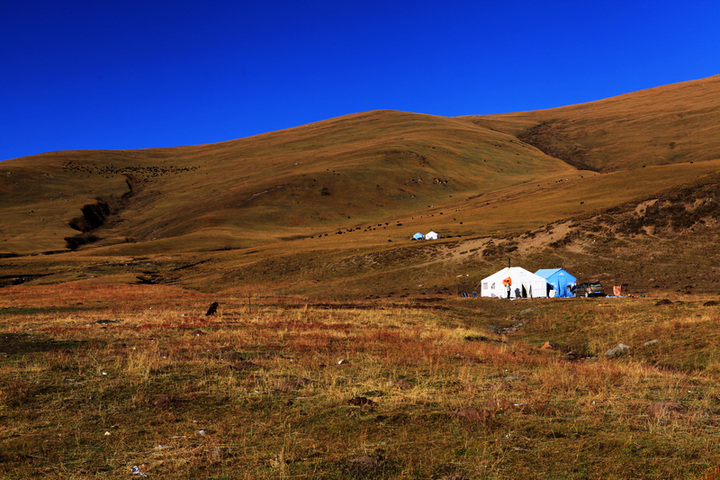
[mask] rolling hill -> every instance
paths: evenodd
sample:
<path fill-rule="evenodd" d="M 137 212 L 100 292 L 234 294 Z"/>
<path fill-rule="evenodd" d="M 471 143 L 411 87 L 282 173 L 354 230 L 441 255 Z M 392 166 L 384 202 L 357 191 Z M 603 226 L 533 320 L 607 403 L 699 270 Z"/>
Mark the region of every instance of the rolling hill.
<path fill-rule="evenodd" d="M 149 150 L 56 152 L 5 161 L 0 164 L 0 251 L 6 278 L 50 282 L 100 278 L 123 282 L 169 282 L 210 290 L 265 284 L 291 291 L 321 294 L 330 280 L 347 295 L 380 295 L 391 290 L 419 291 L 423 279 L 432 274 L 437 291 L 455 284 L 458 272 L 471 269 L 474 279 L 492 269 L 509 254 L 534 264 L 571 264 L 584 273 L 615 272 L 607 280 L 620 281 L 633 261 L 644 262 L 649 237 L 672 243 L 682 234 L 686 243 L 705 242 L 713 227 L 713 208 L 701 211 L 690 224 L 657 231 L 639 219 L 640 229 L 617 228 L 640 206 L 674 197 L 669 193 L 680 188 L 696 188 L 695 203 L 709 203 L 720 160 L 720 76 L 628 94 L 595 102 L 535 112 L 450 118 L 393 111 L 363 112 L 290 129 L 217 144 Z M 411 243 L 411 234 L 432 229 L 446 238 L 436 243 Z M 597 227 L 606 233 L 602 253 L 585 242 Z M 669 277 L 680 268 L 671 261 L 665 270 Z M 645 288 L 651 283 L 638 278 L 635 285 Z"/>
<path fill-rule="evenodd" d="M 293 129 L 220 144 L 175 149 L 117 152 L 61 152 L 5 162 L 3 204 L 20 210 L 2 210 L 16 219 L 25 209 L 24 230 L 46 225 L 44 244 L 12 245 L 10 251 L 30 252 L 65 247 L 63 238 L 73 234 L 69 225 L 82 206 L 99 198 L 112 206 L 114 220 L 102 228 L 103 245 L 131 240 L 137 242 L 184 237 L 191 248 L 205 248 L 202 237 L 225 238 L 234 249 L 288 237 L 318 234 L 361 223 L 377 223 L 412 214 L 428 205 L 452 202 L 452 197 L 476 195 L 530 181 L 551 181 L 576 173 L 574 168 L 508 136 L 465 121 L 397 112 L 369 112 Z M 44 219 L 39 222 L 30 215 Z"/>
<path fill-rule="evenodd" d="M 602 172 L 622 171 L 647 166 L 701 161 L 720 158 L 720 124 L 716 121 L 720 116 L 720 75 L 707 78 L 645 90 L 598 101 L 548 110 L 491 116 L 467 117 L 475 122 L 513 135 L 555 157 L 560 158 L 577 167 Z"/>

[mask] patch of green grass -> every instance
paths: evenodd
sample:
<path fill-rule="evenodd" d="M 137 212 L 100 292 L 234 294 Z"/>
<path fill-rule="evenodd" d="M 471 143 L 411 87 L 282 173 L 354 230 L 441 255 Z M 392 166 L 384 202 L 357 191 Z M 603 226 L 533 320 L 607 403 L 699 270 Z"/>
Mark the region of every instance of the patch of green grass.
<path fill-rule="evenodd" d="M 92 310 L 98 309 L 91 307 L 70 307 L 65 306 L 61 307 L 8 307 L 0 308 L 0 315 L 24 316 L 52 314 L 59 313 L 67 313 Z"/>
<path fill-rule="evenodd" d="M 47 337 L 46 335 L 38 335 L 27 333 L 22 334 L 16 333 L 0 333 L 0 353 L 7 355 L 25 354 L 27 353 L 56 351 L 74 349 L 78 348 L 85 343 L 80 340 L 59 340 Z"/>

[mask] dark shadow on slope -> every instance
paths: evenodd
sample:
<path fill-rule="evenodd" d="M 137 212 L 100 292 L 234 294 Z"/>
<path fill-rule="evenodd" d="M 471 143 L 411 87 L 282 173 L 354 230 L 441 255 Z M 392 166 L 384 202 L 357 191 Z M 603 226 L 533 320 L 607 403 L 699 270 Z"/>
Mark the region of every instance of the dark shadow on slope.
<path fill-rule="evenodd" d="M 7 355 L 66 350 L 72 350 L 78 348 L 86 342 L 69 340 L 60 341 L 40 335 L 12 333 L 0 334 L 0 352 Z"/>
<path fill-rule="evenodd" d="M 74 250 L 84 245 L 96 242 L 101 239 L 94 232 L 108 223 L 112 216 L 116 216 L 122 210 L 126 207 L 129 200 L 136 192 L 137 181 L 130 174 L 125 178 L 129 190 L 119 199 L 106 199 L 98 197 L 95 203 L 84 205 L 81 209 L 82 215 L 72 219 L 68 224 L 72 228 L 82 233 L 69 237 L 65 237 L 67 248 Z"/>
<path fill-rule="evenodd" d="M 562 160 L 574 167 L 582 170 L 599 171 L 601 170 L 587 162 L 585 147 L 578 143 L 568 136 L 563 133 L 559 125 L 548 122 L 543 122 L 520 133 L 517 137 L 521 141 L 533 146 L 548 155 Z"/>

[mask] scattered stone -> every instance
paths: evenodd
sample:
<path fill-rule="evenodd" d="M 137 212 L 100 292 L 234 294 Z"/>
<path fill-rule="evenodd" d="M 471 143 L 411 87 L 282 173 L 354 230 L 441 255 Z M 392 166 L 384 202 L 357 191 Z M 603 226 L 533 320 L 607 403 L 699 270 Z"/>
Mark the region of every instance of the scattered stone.
<path fill-rule="evenodd" d="M 167 395 L 162 394 L 164 395 L 159 395 L 154 398 L 151 403 L 154 407 L 163 407 L 168 405 L 172 402 L 171 398 Z"/>
<path fill-rule="evenodd" d="M 702 305 L 705 306 L 715 306 L 720 305 L 720 303 L 716 301 L 711 300 L 711 301 L 706 302 Z"/>
<path fill-rule="evenodd" d="M 91 325 L 103 325 L 115 323 L 118 323 L 122 321 L 122 319 L 102 319 L 91 323 Z"/>
<path fill-rule="evenodd" d="M 631 349 L 631 347 L 622 343 L 620 343 L 615 347 L 605 352 L 605 355 L 610 357 L 615 356 L 624 352 Z"/>
<path fill-rule="evenodd" d="M 133 466 L 131 470 L 131 473 L 134 475 L 146 477 L 148 475 L 140 471 L 138 466 Z"/>
<path fill-rule="evenodd" d="M 359 396 L 351 399 L 347 402 L 351 405 L 359 406 L 363 407 L 364 406 L 373 407 L 377 405 L 377 403 L 371 400 L 366 397 Z"/>
<path fill-rule="evenodd" d="M 655 303 L 656 306 L 671 305 L 673 302 L 671 300 L 667 299 L 663 299 Z"/>
<path fill-rule="evenodd" d="M 504 378 L 505 381 L 510 382 L 526 380 L 526 377 L 520 376 L 508 376 Z"/>
<path fill-rule="evenodd" d="M 286 393 L 292 391 L 297 390 L 305 386 L 309 381 L 305 379 L 295 379 L 288 381 L 284 382 L 279 386 L 277 390 L 281 392 L 285 392 Z"/>
<path fill-rule="evenodd" d="M 361 456 L 351 460 L 350 463 L 359 466 L 367 468 L 369 467 L 372 468 L 379 466 L 380 460 L 375 456 L 365 455 Z"/>
<path fill-rule="evenodd" d="M 474 423 L 485 422 L 492 417 L 492 413 L 486 410 L 476 407 L 472 406 L 468 406 L 454 411 L 454 414 L 461 418 L 470 423 Z"/>
<path fill-rule="evenodd" d="M 162 408 L 183 403 L 184 400 L 181 398 L 169 395 L 163 394 L 159 394 L 150 401 L 150 405 L 158 408 Z"/>
<path fill-rule="evenodd" d="M 667 400 L 665 401 L 655 402 L 648 407 L 648 410 L 651 416 L 657 419 L 677 417 L 685 408 L 679 403 L 671 400 Z"/>
<path fill-rule="evenodd" d="M 260 366 L 252 362 L 248 361 L 239 361 L 234 364 L 230 366 L 230 369 L 240 371 L 255 370 L 261 368 Z"/>
<path fill-rule="evenodd" d="M 393 382 L 393 386 L 403 389 L 409 389 L 414 387 L 415 385 L 411 382 L 407 380 L 403 379 L 398 379 Z"/>
<path fill-rule="evenodd" d="M 472 335 L 470 336 L 466 336 L 465 335 L 464 340 L 470 342 L 480 342 L 489 341 L 491 340 L 487 337 L 480 335 Z"/>
<path fill-rule="evenodd" d="M 653 345 L 659 343 L 659 340 L 655 339 L 648 341 L 643 344 L 645 347 Z"/>
<path fill-rule="evenodd" d="M 593 357 L 585 355 L 581 353 L 569 352 L 565 355 L 566 360 L 569 362 L 576 362 L 586 360 Z"/>
<path fill-rule="evenodd" d="M 380 390 L 373 390 L 365 392 L 364 391 L 361 395 L 363 396 L 374 397 L 381 397 L 385 396 L 385 392 L 384 392 Z"/>
<path fill-rule="evenodd" d="M 490 411 L 495 412 L 502 412 L 515 407 L 515 404 L 504 398 L 500 397 L 494 397 L 487 400 L 485 404 L 486 408 Z"/>
<path fill-rule="evenodd" d="M 353 459 L 348 462 L 351 469 L 353 470 L 358 474 L 365 476 L 373 476 L 382 472 L 380 472 L 384 467 L 385 461 L 383 457 L 377 454 L 371 455 L 366 454 Z"/>
<path fill-rule="evenodd" d="M 232 363 L 236 363 L 241 362 L 246 360 L 247 356 L 245 353 L 234 351 L 226 351 L 222 352 L 221 357 L 222 360 Z"/>

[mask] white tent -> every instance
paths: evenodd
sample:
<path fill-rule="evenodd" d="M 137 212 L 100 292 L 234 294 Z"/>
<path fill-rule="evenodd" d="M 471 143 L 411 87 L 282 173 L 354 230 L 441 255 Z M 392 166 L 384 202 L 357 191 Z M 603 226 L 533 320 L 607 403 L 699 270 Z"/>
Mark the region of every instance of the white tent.
<path fill-rule="evenodd" d="M 520 267 L 507 267 L 481 280 L 481 297 L 491 297 L 508 298 L 508 290 L 510 298 L 543 298 L 547 297 L 547 281 L 543 278 L 530 272 Z"/>
<path fill-rule="evenodd" d="M 425 235 L 425 240 L 436 240 L 438 239 L 438 235 L 436 232 L 432 231 L 431 231 L 426 234 Z"/>

